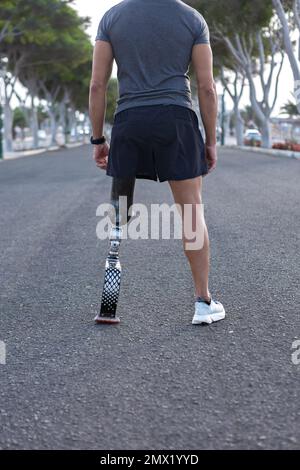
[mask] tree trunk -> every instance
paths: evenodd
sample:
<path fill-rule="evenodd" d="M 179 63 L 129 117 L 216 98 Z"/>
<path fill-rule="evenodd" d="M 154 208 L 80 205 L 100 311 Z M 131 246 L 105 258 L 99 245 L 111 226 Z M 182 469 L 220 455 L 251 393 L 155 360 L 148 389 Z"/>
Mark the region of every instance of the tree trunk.
<path fill-rule="evenodd" d="M 65 109 L 65 105 L 64 101 L 61 101 L 59 105 L 59 120 L 60 124 L 62 127 L 62 132 L 64 136 L 64 142 L 63 146 L 66 145 L 66 139 L 65 128 L 66 124 L 65 115 L 66 110 Z"/>
<path fill-rule="evenodd" d="M 235 107 L 234 112 L 235 116 L 235 120 L 236 138 L 237 144 L 238 146 L 242 146 L 244 141 L 244 122 L 240 112 L 239 107 Z"/>
<path fill-rule="evenodd" d="M 82 123 L 81 128 L 82 126 L 82 141 L 85 142 L 85 120 L 83 120 Z"/>
<path fill-rule="evenodd" d="M 33 140 L 33 149 L 37 149 L 39 144 L 38 131 L 38 121 L 37 112 L 36 108 L 34 104 L 34 97 L 35 96 L 31 95 L 31 107 L 32 115 L 31 124 L 31 128 Z"/>
<path fill-rule="evenodd" d="M 288 56 L 295 81 L 300 81 L 300 70 L 299 65 L 296 58 L 296 54 L 294 53 L 294 49 L 292 41 L 290 37 L 290 31 L 288 23 L 284 9 L 282 5 L 281 0 L 273 0 L 273 4 L 276 11 L 282 27 L 284 43 L 286 52 Z"/>
<path fill-rule="evenodd" d="M 13 150 L 13 137 L 12 133 L 13 119 L 13 113 L 8 100 L 5 100 L 4 109 L 4 141 L 5 151 L 8 152 L 12 152 Z"/>
<path fill-rule="evenodd" d="M 262 123 L 261 127 L 262 133 L 262 147 L 265 148 L 271 148 L 271 144 L 270 127 L 270 123 L 268 119 L 267 119 Z"/>
<path fill-rule="evenodd" d="M 262 148 L 271 148 L 270 137 L 270 118 L 268 114 L 264 114 L 259 105 L 259 102 L 256 95 L 256 90 L 254 82 L 252 76 L 248 75 L 248 79 L 250 91 L 250 99 L 251 105 L 256 116 L 261 124 L 262 140 Z"/>
<path fill-rule="evenodd" d="M 76 111 L 72 105 L 70 113 L 71 117 L 70 122 L 70 130 L 72 131 L 74 128 L 74 137 L 76 143 L 78 140 L 77 124 L 76 115 Z"/>
<path fill-rule="evenodd" d="M 54 146 L 57 144 L 56 139 L 57 124 L 56 120 L 55 113 L 53 110 L 49 109 L 50 124 L 51 134 L 50 146 Z"/>
<path fill-rule="evenodd" d="M 74 134 L 75 140 L 77 143 L 80 139 L 79 138 L 78 128 L 76 119 L 76 115 L 75 117 L 74 124 Z"/>

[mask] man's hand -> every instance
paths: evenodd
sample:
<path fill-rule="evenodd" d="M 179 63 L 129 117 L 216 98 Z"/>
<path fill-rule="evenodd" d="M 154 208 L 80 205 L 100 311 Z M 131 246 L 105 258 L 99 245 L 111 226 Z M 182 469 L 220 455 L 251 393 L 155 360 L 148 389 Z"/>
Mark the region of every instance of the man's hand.
<path fill-rule="evenodd" d="M 103 170 L 106 170 L 107 168 L 108 157 L 109 151 L 109 146 L 107 142 L 103 143 L 105 144 L 99 145 L 94 145 L 93 156 L 97 166 Z"/>
<path fill-rule="evenodd" d="M 206 160 L 208 165 L 208 173 L 210 173 L 216 168 L 217 164 L 217 150 L 216 145 L 211 145 L 213 146 L 207 145 L 205 147 L 206 156 Z"/>

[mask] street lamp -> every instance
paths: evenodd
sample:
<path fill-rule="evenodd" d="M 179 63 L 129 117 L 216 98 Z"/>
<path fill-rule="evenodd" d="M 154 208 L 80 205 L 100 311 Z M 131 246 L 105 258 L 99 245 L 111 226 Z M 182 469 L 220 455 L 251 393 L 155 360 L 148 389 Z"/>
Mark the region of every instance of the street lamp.
<path fill-rule="evenodd" d="M 4 158 L 3 157 L 3 140 L 2 133 L 3 125 L 3 121 L 2 114 L 3 116 L 2 101 L 2 82 L 4 82 L 5 76 L 6 75 L 8 58 L 7 57 L 4 57 L 0 58 L 0 159 Z"/>

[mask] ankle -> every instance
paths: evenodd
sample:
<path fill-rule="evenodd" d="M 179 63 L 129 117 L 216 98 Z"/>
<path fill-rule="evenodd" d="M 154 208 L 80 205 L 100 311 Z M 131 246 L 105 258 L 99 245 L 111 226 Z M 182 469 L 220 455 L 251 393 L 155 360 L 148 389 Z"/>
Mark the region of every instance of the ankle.
<path fill-rule="evenodd" d="M 210 293 L 206 293 L 208 292 L 204 293 L 197 293 L 196 292 L 195 297 L 196 302 L 199 298 L 200 299 L 206 302 L 210 303 L 211 299 L 211 297 Z"/>

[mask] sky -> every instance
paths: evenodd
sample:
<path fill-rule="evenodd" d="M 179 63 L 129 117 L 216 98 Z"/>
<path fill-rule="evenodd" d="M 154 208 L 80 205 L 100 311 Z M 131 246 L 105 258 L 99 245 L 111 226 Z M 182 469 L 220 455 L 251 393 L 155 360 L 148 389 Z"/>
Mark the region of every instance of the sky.
<path fill-rule="evenodd" d="M 91 40 L 93 44 L 96 36 L 98 26 L 101 19 L 105 12 L 115 5 L 121 2 L 118 0 L 75 0 L 73 7 L 75 7 L 80 15 L 81 16 L 89 16 L 91 19 L 91 24 L 87 31 L 87 33 L 91 36 Z M 117 74 L 117 68 L 115 64 L 112 72 L 115 77 Z"/>
<path fill-rule="evenodd" d="M 92 42 L 93 44 L 96 35 L 99 22 L 105 12 L 113 6 L 123 0 L 75 0 L 74 7 L 76 8 L 80 15 L 91 17 L 91 25 L 88 31 L 91 37 Z M 292 97 L 293 91 L 293 77 L 287 57 L 286 56 L 279 84 L 279 90 L 277 102 L 272 116 L 274 116 L 279 114 L 281 106 L 294 97 Z M 240 106 L 243 107 L 249 104 L 249 87 L 246 85 Z M 232 101 L 227 94 L 226 103 L 226 109 L 232 109 Z M 219 84 L 217 84 L 218 93 L 222 94 L 223 87 Z M 116 76 L 116 68 L 114 66 L 113 75 Z M 259 80 L 257 80 L 257 85 L 259 90 Z"/>
<path fill-rule="evenodd" d="M 97 32 L 98 25 L 102 17 L 106 11 L 112 7 L 120 2 L 120 0 L 75 0 L 73 5 L 73 9 L 75 7 L 81 16 L 89 16 L 91 19 L 91 25 L 88 31 L 91 37 L 93 43 Z"/>

